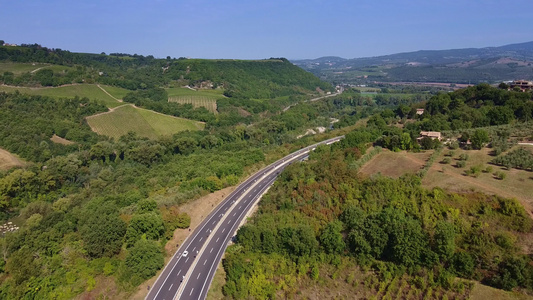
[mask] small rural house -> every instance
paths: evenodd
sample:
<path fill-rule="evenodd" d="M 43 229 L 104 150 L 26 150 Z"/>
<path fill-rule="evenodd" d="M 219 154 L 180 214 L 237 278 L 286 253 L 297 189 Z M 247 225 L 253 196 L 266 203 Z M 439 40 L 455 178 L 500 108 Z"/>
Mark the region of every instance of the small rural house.
<path fill-rule="evenodd" d="M 441 134 L 440 132 L 426 131 L 422 131 L 421 130 L 420 135 L 417 139 L 417 140 L 421 140 L 426 137 L 428 137 L 432 139 L 438 139 L 440 142 L 441 138 Z"/>

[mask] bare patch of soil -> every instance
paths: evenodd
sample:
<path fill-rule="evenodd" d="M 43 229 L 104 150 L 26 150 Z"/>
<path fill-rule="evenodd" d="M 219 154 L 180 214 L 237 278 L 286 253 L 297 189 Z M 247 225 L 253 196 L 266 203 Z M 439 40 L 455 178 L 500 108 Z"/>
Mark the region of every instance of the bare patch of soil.
<path fill-rule="evenodd" d="M 0 149 L 0 169 L 5 170 L 9 169 L 13 167 L 24 166 L 25 164 L 24 162 L 14 155 L 7 151 L 2 149 Z"/>
<path fill-rule="evenodd" d="M 393 152 L 384 149 L 382 152 L 374 157 L 360 169 L 360 173 L 368 176 L 379 173 L 386 176 L 397 178 L 406 173 L 415 173 L 423 167 L 430 155 L 430 152 L 414 153 L 409 153 L 405 151 L 399 152 Z"/>
<path fill-rule="evenodd" d="M 238 108 L 238 112 L 240 116 L 245 117 L 250 116 L 251 114 L 251 113 L 241 108 Z"/>
<path fill-rule="evenodd" d="M 50 139 L 53 142 L 58 144 L 69 145 L 75 144 L 75 143 L 66 139 L 60 137 L 54 134 Z"/>

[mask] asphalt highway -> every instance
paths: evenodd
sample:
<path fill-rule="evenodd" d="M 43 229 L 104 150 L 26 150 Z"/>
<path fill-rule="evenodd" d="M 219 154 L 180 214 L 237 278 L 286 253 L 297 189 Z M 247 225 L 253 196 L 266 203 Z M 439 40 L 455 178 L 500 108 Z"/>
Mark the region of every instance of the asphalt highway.
<path fill-rule="evenodd" d="M 161 273 L 147 295 L 145 299 L 149 300 L 156 299 L 160 300 L 183 299 L 205 299 L 217 267 L 221 260 L 224 252 L 243 220 L 260 198 L 273 183 L 282 170 L 291 163 L 306 159 L 311 151 L 321 144 L 330 144 L 340 140 L 342 136 L 318 143 L 299 150 L 273 163 L 254 174 L 241 184 L 229 195 L 201 222 L 180 247 Z"/>

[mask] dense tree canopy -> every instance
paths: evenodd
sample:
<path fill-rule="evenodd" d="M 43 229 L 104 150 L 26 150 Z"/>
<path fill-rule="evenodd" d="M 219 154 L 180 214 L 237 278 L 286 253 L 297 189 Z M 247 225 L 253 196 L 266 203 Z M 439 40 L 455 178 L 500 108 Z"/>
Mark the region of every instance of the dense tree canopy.
<path fill-rule="evenodd" d="M 434 287 L 451 288 L 453 276 L 481 280 L 499 288 L 510 289 L 518 286 L 531 290 L 533 286 L 531 260 L 517 246 L 516 237 L 522 232 L 531 232 L 533 222 L 515 200 L 480 194 L 461 194 L 446 193 L 438 188 L 431 190 L 422 189 L 419 177 L 405 174 L 399 180 L 382 177 L 362 178 L 357 175 L 352 163 L 353 157 L 344 155 L 346 150 L 357 144 L 361 153 L 365 152 L 364 141 L 371 141 L 368 131 L 346 135 L 346 141 L 317 149 L 308 162 L 295 164 L 288 167 L 260 204 L 259 211 L 252 221 L 238 231 L 237 244 L 227 255 L 224 264 L 228 277 L 224 292 L 228 297 L 239 298 L 251 296 L 250 284 L 258 273 L 265 277 L 258 288 L 261 293 L 259 297 L 267 297 L 272 289 L 292 293 L 275 278 L 307 275 L 312 279 L 318 279 L 319 265 L 338 264 L 342 257 L 354 257 L 359 264 L 368 265 L 384 277 L 382 266 L 390 266 L 399 272 L 415 277 L 427 272 L 438 275 Z M 274 268 L 275 264 L 286 265 L 296 264 L 296 268 Z M 262 260 L 262 266 L 246 263 L 251 260 Z"/>

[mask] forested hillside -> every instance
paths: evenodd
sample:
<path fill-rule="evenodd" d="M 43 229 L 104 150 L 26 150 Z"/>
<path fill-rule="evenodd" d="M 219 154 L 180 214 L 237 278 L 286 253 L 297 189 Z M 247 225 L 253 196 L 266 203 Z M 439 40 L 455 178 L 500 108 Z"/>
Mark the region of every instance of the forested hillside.
<path fill-rule="evenodd" d="M 79 149 L 88 149 L 101 139 L 85 124 L 84 118 L 90 115 L 108 110 L 103 106 L 96 104 L 85 98 L 63 99 L 59 100 L 40 96 L 29 96 L 17 93 L 11 94 L 0 92 L 0 147 L 13 152 L 30 161 L 44 161 L 58 155 L 63 155 Z M 60 137 L 78 143 L 75 145 L 64 145 L 53 143 L 50 139 L 54 134 Z"/>
<path fill-rule="evenodd" d="M 443 147 L 439 141 L 428 138 L 416 143 L 421 130 L 454 130 L 460 134 L 461 145 L 452 138 L 448 148 L 480 149 L 491 143 L 495 155 L 507 150 L 512 127 L 522 124 L 531 130 L 529 121 L 533 118 L 531 94 L 509 91 L 484 85 L 480 85 L 450 93 L 441 93 L 430 98 L 425 105 L 425 113 L 417 116 L 415 108 L 421 104 L 402 104 L 393 109 L 385 109 L 369 118 L 366 126 L 346 135 L 345 139 L 337 144 L 317 148 L 308 161 L 290 166 L 260 203 L 258 213 L 238 232 L 236 245 L 229 248 L 224 264 L 227 280 L 223 290 L 226 296 L 237 299 L 249 298 L 266 299 L 277 297 L 341 297 L 348 298 L 385 297 L 441 299 L 445 298 L 468 299 L 474 283 L 455 278 L 475 280 L 500 289 L 520 291 L 529 295 L 533 293 L 533 265 L 529 243 L 533 226 L 531 218 L 517 200 L 475 192 L 450 193 L 438 188 L 426 189 L 421 186 L 421 180 L 434 161 L 434 155 L 430 156 L 426 165 L 414 175 L 404 175 L 397 180 L 377 175 L 367 179 L 358 173 L 359 168 L 379 151 L 379 147 L 367 153 L 369 145 L 386 147 L 395 151 L 405 150 L 438 149 L 433 152 L 438 155 Z M 520 160 L 514 151 L 494 162 L 527 170 L 530 162 L 522 149 Z M 337 126 L 353 124 L 348 115 Z M 463 154 L 456 166 L 468 159 L 468 154 Z M 473 166 L 464 176 L 477 171 Z M 361 97 L 352 94 L 352 101 Z"/>
<path fill-rule="evenodd" d="M 387 109 L 382 112 L 371 117 L 368 122 L 376 125 L 383 130 L 383 134 L 376 143 L 392 150 L 409 150 L 421 147 L 427 149 L 438 147 L 441 143 L 435 143 L 430 138 L 424 139 L 420 145 L 415 141 L 419 136 L 420 131 L 452 131 L 462 136 L 461 141 L 465 143 L 471 139 L 473 149 L 479 149 L 490 141 L 486 127 L 513 124 L 520 122 L 530 122 L 533 118 L 533 102 L 531 93 L 509 91 L 505 88 L 494 88 L 485 83 L 448 93 L 440 93 L 430 98 L 424 105 L 424 112 L 420 115 L 416 115 L 416 107 L 421 105 L 409 105 L 401 104 L 394 109 Z M 498 140 L 493 144 L 494 148 L 502 147 L 502 151 L 507 149 L 508 145 L 506 141 L 510 134 L 504 130 L 499 132 L 493 132 L 492 139 Z M 398 122 L 403 123 L 402 128 L 386 125 Z M 484 128 L 476 131 L 478 135 L 473 135 L 474 128 Z M 407 118 L 415 121 L 407 122 Z"/>
<path fill-rule="evenodd" d="M 12 72 L 4 72 L 0 77 L 0 83 L 11 85 L 28 85 L 57 86 L 72 83 L 90 83 L 94 82 L 122 87 L 131 90 L 168 86 L 177 84 L 213 88 L 221 87 L 225 89 L 225 94 L 231 97 L 244 98 L 268 99 L 282 96 L 297 95 L 313 92 L 318 88 L 325 90 L 331 90 L 331 86 L 312 75 L 295 66 L 285 59 L 271 59 L 252 61 L 226 60 L 175 59 L 157 59 L 152 56 L 133 55 L 114 53 L 109 55 L 103 54 L 74 53 L 59 49 L 50 49 L 35 44 L 15 47 L 11 46 L 0 46 L 0 61 L 23 63 L 43 63 L 73 67 L 66 72 L 56 72 L 51 68 L 44 67 L 34 73 L 26 72 L 16 75 Z"/>
<path fill-rule="evenodd" d="M 93 100 L 82 98 L 51 97 L 18 93 L 0 93 L 2 139 L 0 147 L 19 155 L 29 162 L 23 167 L 0 172 L 0 220 L 15 223 L 18 229 L 13 231 L 2 231 L 0 269 L 0 299 L 71 299 L 77 297 L 129 297 L 141 283 L 155 275 L 163 264 L 165 244 L 172 238 L 175 228 L 188 228 L 192 217 L 180 211 L 181 205 L 201 196 L 236 184 L 268 160 L 276 159 L 288 151 L 312 142 L 310 138 L 296 140 L 296 136 L 311 126 L 330 126 L 331 118 L 351 114 L 361 117 L 371 112 L 374 107 L 358 108 L 350 100 L 299 105 L 287 112 L 278 113 L 284 105 L 316 92 L 316 88 L 327 90 L 330 86 L 282 59 L 248 62 L 244 61 L 158 60 L 150 57 L 73 54 L 67 51 L 46 49 L 35 45 L 23 47 L 0 47 L 5 68 L 13 69 L 2 74 L 3 84 L 37 87 L 93 82 L 126 87 L 132 91 L 122 96 L 125 101 L 166 114 L 200 120 L 207 122 L 205 130 L 180 132 L 151 139 L 142 138 L 132 132 L 114 139 L 96 135 L 86 123 L 85 117 L 107 111 L 106 107 Z M 167 85 L 205 85 L 216 81 L 229 93 L 221 102 L 218 114 L 187 104 L 168 103 Z M 51 139 L 54 135 L 67 139 L 69 145 L 54 143 Z"/>
<path fill-rule="evenodd" d="M 275 297 L 304 297 L 309 294 L 326 298 L 335 295 L 347 298 L 359 297 L 444 298 L 467 299 L 470 292 L 471 283 L 453 278 L 475 279 L 489 285 L 508 290 L 519 287 L 533 294 L 533 260 L 522 249 L 524 239 L 531 237 L 532 221 L 517 201 L 478 193 L 464 194 L 447 193 L 440 189 L 427 190 L 420 187 L 420 177 L 408 175 L 396 180 L 382 177 L 362 178 L 357 175 L 356 162 L 365 151 L 365 143 L 371 136 L 367 133 L 347 134 L 343 144 L 319 147 L 308 162 L 295 164 L 288 168 L 260 204 L 258 214 L 238 232 L 236 245 L 231 247 L 224 262 L 227 280 L 223 290 L 226 296 L 237 299 L 267 299 Z M 329 277 L 341 287 L 330 294 Z"/>

